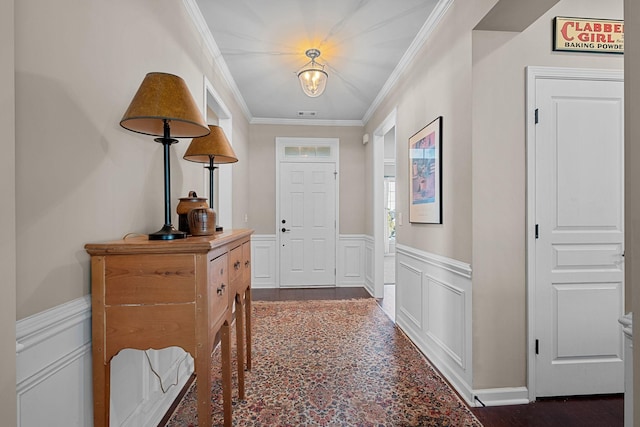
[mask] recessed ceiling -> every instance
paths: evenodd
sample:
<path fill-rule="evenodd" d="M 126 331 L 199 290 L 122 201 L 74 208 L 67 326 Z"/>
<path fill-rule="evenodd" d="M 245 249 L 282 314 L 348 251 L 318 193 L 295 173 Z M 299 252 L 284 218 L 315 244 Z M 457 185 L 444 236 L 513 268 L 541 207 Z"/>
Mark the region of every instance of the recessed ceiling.
<path fill-rule="evenodd" d="M 244 103 L 251 122 L 275 122 L 295 119 L 300 120 L 299 111 L 315 111 L 313 118 L 304 120 L 361 122 L 374 103 L 378 95 L 390 79 L 410 47 L 414 47 L 443 0 L 294 0 L 196 0 L 196 3 L 230 73 L 231 79 Z M 326 91 L 318 98 L 308 98 L 303 92 L 295 74 L 309 61 L 304 52 L 310 48 L 320 49 L 321 55 L 316 61 L 323 64 L 329 76 Z"/>

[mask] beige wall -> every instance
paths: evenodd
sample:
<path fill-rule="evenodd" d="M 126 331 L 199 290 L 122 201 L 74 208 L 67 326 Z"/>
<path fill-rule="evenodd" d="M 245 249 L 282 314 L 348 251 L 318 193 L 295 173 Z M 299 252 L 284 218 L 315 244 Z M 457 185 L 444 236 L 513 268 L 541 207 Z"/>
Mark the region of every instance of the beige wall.
<path fill-rule="evenodd" d="M 16 300 L 16 265 L 15 200 L 15 114 L 14 67 L 14 1 L 10 0 L 0 3 L 0 72 L 0 128 L 3 136 L 0 140 L 0 192 L 0 223 L 4 229 L 0 241 L 0 269 L 2 273 L 0 281 L 0 367 L 0 414 L 2 414 L 2 422 L 11 425 L 16 425 L 16 357 L 14 352 Z"/>
<path fill-rule="evenodd" d="M 552 38 L 551 23 L 554 16 L 572 16 L 623 19 L 622 0 L 603 2 L 596 0 L 562 0 L 521 33 L 484 31 L 476 31 L 473 35 L 473 130 L 472 170 L 473 192 L 473 255 L 472 259 L 474 295 L 474 388 L 526 386 L 526 334 L 525 206 L 526 199 L 525 112 L 525 66 L 542 66 L 609 69 L 623 69 L 623 55 L 577 54 L 551 51 Z M 503 343 L 509 343 L 510 351 L 505 353 Z"/>
<path fill-rule="evenodd" d="M 239 161 L 231 165 L 232 169 L 232 181 L 234 190 L 233 195 L 233 218 L 232 220 L 233 228 L 252 228 L 249 222 L 250 196 L 249 192 L 250 184 L 250 180 L 251 156 L 249 146 L 249 136 L 250 134 L 248 122 L 243 118 L 240 120 L 234 120 L 233 141 L 234 151 Z M 241 117 L 239 110 L 233 117 Z M 247 221 L 244 220 L 246 215 Z"/>
<path fill-rule="evenodd" d="M 632 42 L 640 40 L 640 4 L 635 0 L 624 0 L 625 37 L 628 42 L 625 47 L 625 198 L 625 279 L 627 290 L 631 290 L 627 303 L 629 309 L 635 313 L 635 319 L 639 319 L 640 307 L 640 269 L 638 265 L 640 257 L 640 185 L 640 170 L 637 166 L 640 156 L 640 122 L 638 118 L 640 114 L 640 43 Z M 634 357 L 633 365 L 634 377 L 634 427 L 640 427 L 640 350 L 640 327 L 634 325 L 635 332 L 633 337 Z"/>
<path fill-rule="evenodd" d="M 396 211 L 403 216 L 403 225 L 396 227 L 398 243 L 466 262 L 471 262 L 471 108 L 469 95 L 471 91 L 471 32 L 460 30 L 473 27 L 479 18 L 477 1 L 472 2 L 456 0 L 414 61 L 366 125 L 366 132 L 372 134 L 393 109 L 397 107 L 396 143 L 397 151 L 396 186 L 397 196 Z M 442 181 L 443 224 L 409 224 L 408 171 L 408 138 L 439 116 L 443 116 Z M 367 233 L 373 235 L 372 213 L 370 209 L 367 213 Z M 370 159 L 373 144 L 366 145 Z M 367 181 L 371 180 L 371 170 L 367 169 Z"/>
<path fill-rule="evenodd" d="M 397 106 L 398 188 L 398 210 L 404 214 L 404 225 L 397 227 L 398 243 L 472 264 L 473 273 L 473 388 L 516 387 L 526 385 L 525 190 L 525 69 L 526 65 L 601 68 L 623 68 L 623 57 L 614 55 L 552 53 L 551 48 L 551 21 L 554 16 L 587 16 L 603 18 L 622 18 L 622 0 L 604 3 L 597 0 L 563 0 L 521 33 L 472 30 L 495 4 L 495 0 L 456 0 L 432 35 L 413 65 L 366 125 L 366 132 L 373 132 L 393 108 Z M 410 136 L 439 115 L 443 115 L 443 225 L 408 224 L 408 175 L 407 144 Z M 367 232 L 372 234 L 371 219 L 367 218 Z M 514 8 L 514 13 L 522 13 L 522 8 Z M 367 180 L 371 179 L 371 171 L 367 169 Z"/>
<path fill-rule="evenodd" d="M 169 0 L 114 1 L 106 3 L 63 0 L 54 4 L 41 0 L 16 3 L 15 39 L 17 230 L 17 319 L 22 318 L 90 293 L 89 258 L 83 248 L 85 243 L 121 238 L 128 233 L 146 233 L 158 230 L 164 222 L 162 146 L 149 137 L 126 131 L 119 126 L 119 121 L 146 73 L 152 71 L 171 72 L 184 78 L 197 103 L 204 108 L 204 73 L 233 113 L 233 141 L 235 150 L 241 158 L 236 172 L 246 171 L 248 125 L 216 70 L 182 3 Z M 171 147 L 171 185 L 173 223 L 177 225 L 175 210 L 178 198 L 186 196 L 189 189 L 202 187 L 202 165 L 181 160 L 189 142 L 188 138 Z M 239 197 L 234 203 L 234 216 L 247 210 L 247 201 Z M 233 184 L 241 185 L 247 181 L 239 176 Z M 238 187 L 234 193 L 245 194 L 245 190 Z"/>
<path fill-rule="evenodd" d="M 276 212 L 275 141 L 276 137 L 301 137 L 338 138 L 340 142 L 340 161 L 339 179 L 340 191 L 339 234 L 363 234 L 365 230 L 364 222 L 365 210 L 365 165 L 364 161 L 365 147 L 362 143 L 363 127 L 266 125 L 250 125 L 250 146 L 249 195 L 250 201 L 249 224 L 257 234 L 274 234 L 276 225 L 275 210 Z"/>

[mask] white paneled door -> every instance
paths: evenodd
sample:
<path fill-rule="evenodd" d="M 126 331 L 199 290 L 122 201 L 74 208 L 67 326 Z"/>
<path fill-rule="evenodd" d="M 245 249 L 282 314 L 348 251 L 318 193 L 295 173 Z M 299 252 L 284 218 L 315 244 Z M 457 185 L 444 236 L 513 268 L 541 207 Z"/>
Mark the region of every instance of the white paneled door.
<path fill-rule="evenodd" d="M 535 388 L 537 397 L 613 393 L 623 392 L 623 337 L 618 320 L 624 311 L 623 223 L 623 158 L 623 81 L 569 79 L 539 79 L 536 83 L 535 96 L 537 123 L 535 127 L 535 302 Z"/>
<path fill-rule="evenodd" d="M 280 167 L 280 217 L 277 231 L 280 235 L 280 285 L 284 287 L 301 286 L 335 286 L 336 280 L 335 258 L 336 234 L 336 163 L 317 163 L 307 162 L 293 163 L 281 162 Z"/>

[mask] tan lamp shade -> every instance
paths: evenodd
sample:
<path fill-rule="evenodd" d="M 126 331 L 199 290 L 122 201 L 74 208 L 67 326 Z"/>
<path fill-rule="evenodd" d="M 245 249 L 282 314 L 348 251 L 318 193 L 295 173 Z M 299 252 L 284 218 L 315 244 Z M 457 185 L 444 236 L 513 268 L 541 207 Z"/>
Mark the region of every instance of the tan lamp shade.
<path fill-rule="evenodd" d="M 147 135 L 164 136 L 164 122 L 169 121 L 171 137 L 178 138 L 193 138 L 208 135 L 209 129 L 186 84 L 182 78 L 171 74 L 158 72 L 151 72 L 146 75 L 123 117 L 120 122 L 121 126 L 129 130 Z"/>
<path fill-rule="evenodd" d="M 194 138 L 183 156 L 185 160 L 202 163 L 210 163 L 210 159 L 213 159 L 213 163 L 219 164 L 224 163 L 234 163 L 238 161 L 237 157 L 223 131 L 219 126 L 213 125 L 208 125 L 210 133 L 203 137 Z"/>

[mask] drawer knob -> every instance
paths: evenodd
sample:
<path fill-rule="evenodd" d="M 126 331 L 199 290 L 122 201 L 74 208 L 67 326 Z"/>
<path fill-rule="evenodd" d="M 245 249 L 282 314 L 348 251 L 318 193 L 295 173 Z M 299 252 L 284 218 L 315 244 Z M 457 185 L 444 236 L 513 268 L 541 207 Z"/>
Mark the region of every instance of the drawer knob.
<path fill-rule="evenodd" d="M 240 261 L 236 261 L 234 264 L 234 269 L 237 270 L 240 268 L 240 263 L 241 265 Z"/>
<path fill-rule="evenodd" d="M 245 268 L 246 268 L 250 265 L 250 261 L 248 260 L 246 260 L 245 263 Z"/>
<path fill-rule="evenodd" d="M 217 294 L 220 295 L 224 292 L 225 287 L 226 287 L 224 283 L 222 284 L 221 285 L 221 286 L 217 288 Z"/>

